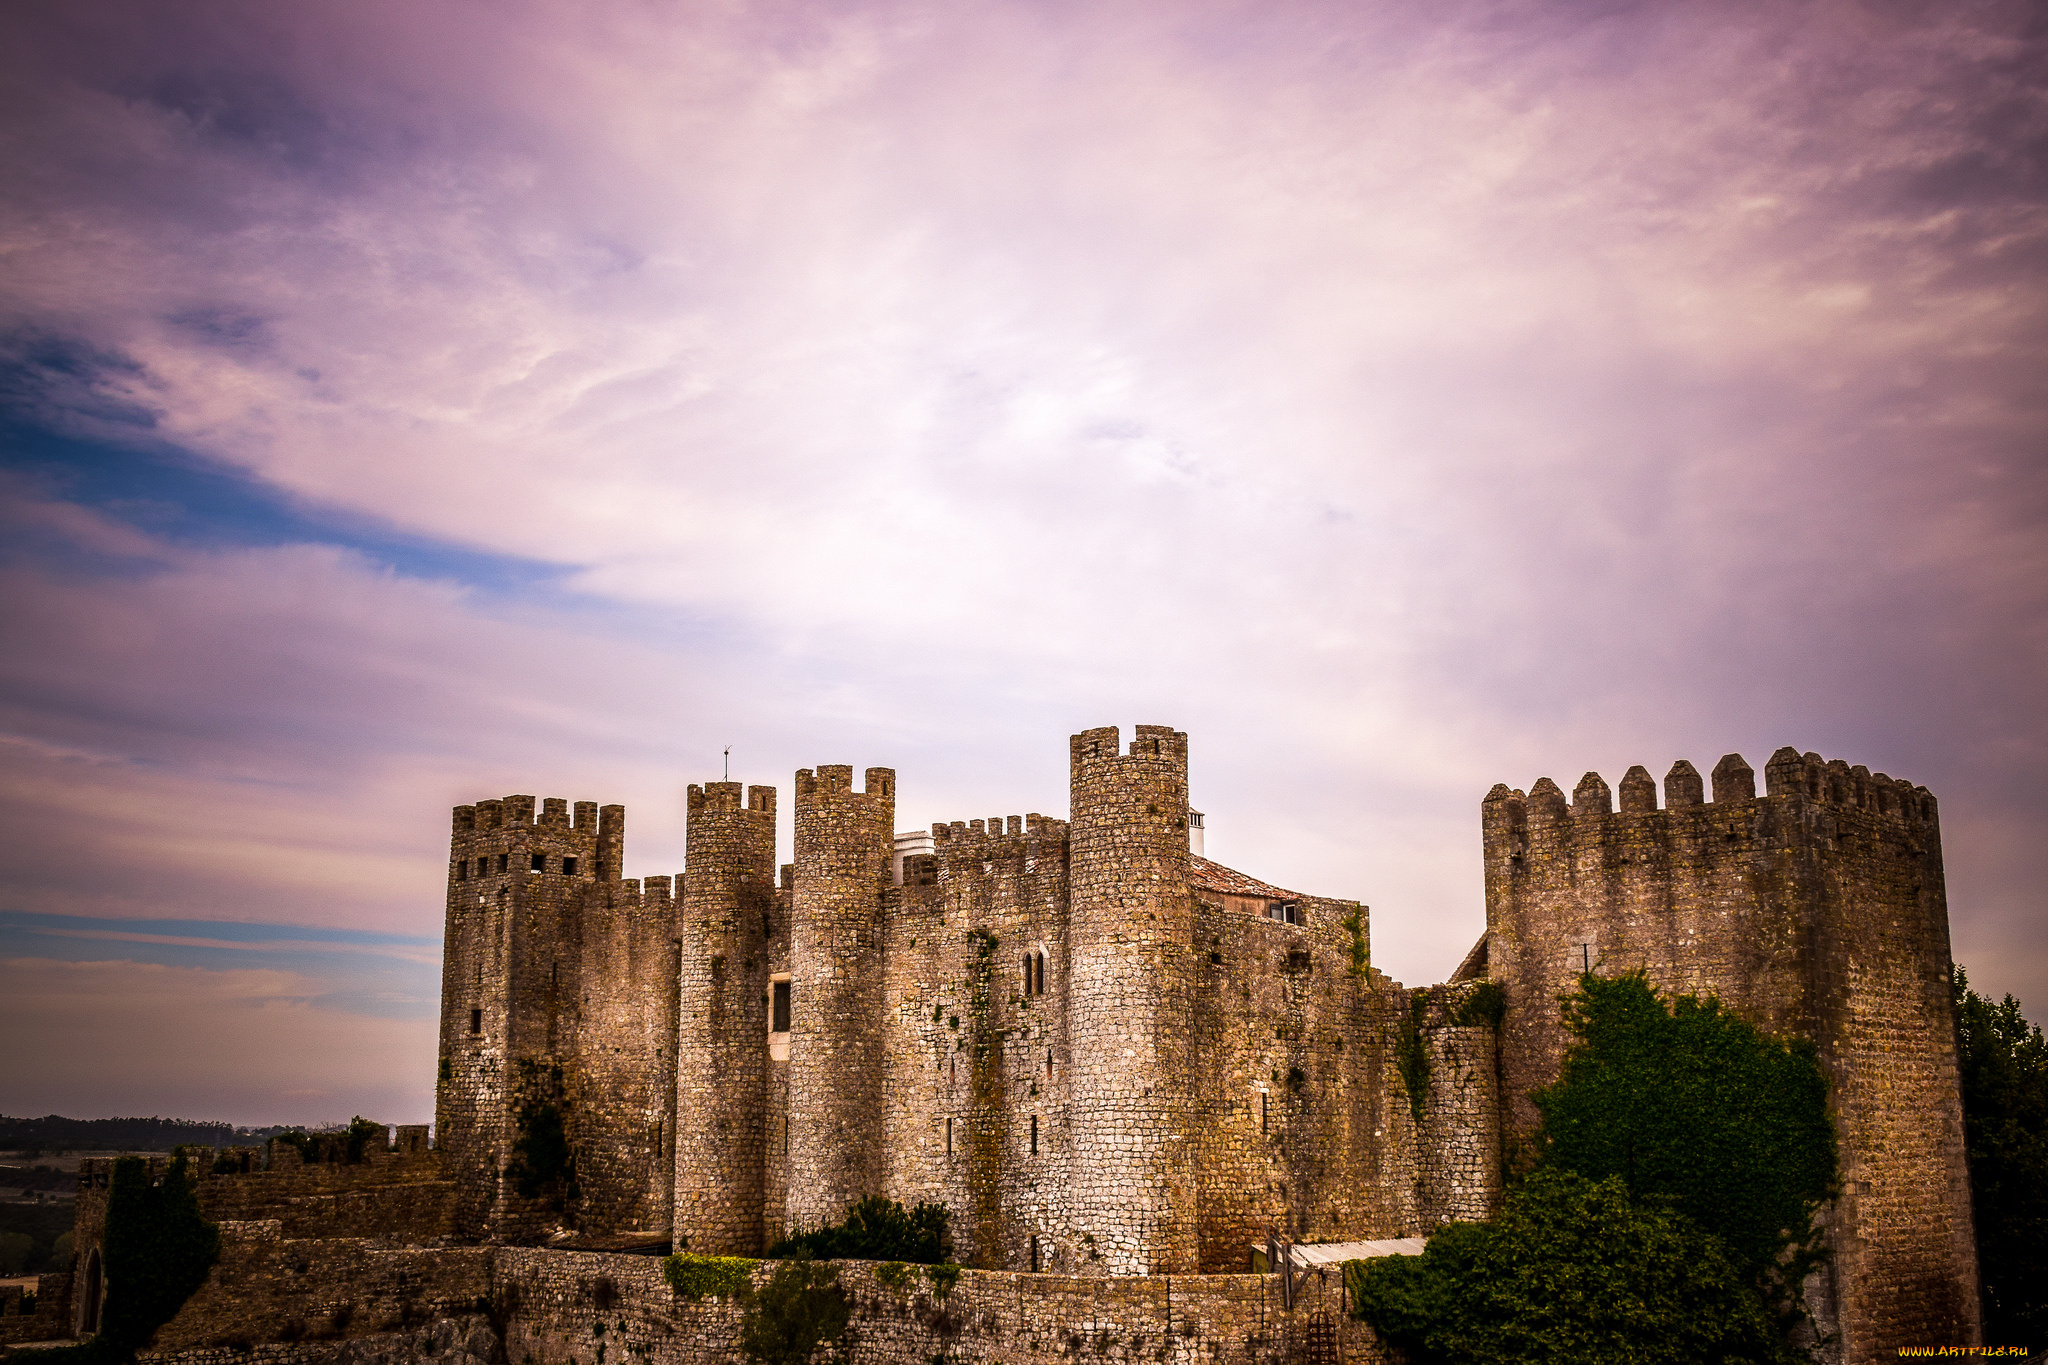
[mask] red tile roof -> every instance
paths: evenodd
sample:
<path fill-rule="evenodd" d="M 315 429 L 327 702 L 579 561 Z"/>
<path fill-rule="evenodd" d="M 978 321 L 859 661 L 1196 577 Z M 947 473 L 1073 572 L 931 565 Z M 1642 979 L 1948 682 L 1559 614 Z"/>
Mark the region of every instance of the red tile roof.
<path fill-rule="evenodd" d="M 1285 900 L 1299 898 L 1299 894 L 1257 880 L 1235 870 L 1197 855 L 1190 854 L 1191 884 L 1195 887 L 1222 894 Z"/>

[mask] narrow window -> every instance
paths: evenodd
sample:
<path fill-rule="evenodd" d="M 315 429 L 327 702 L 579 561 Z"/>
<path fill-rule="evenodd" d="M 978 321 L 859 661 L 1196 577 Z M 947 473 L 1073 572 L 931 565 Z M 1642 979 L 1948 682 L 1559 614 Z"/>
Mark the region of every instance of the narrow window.
<path fill-rule="evenodd" d="M 576 857 L 570 856 L 563 859 L 562 871 L 565 876 L 576 876 L 578 861 Z"/>
<path fill-rule="evenodd" d="M 456 865 L 456 881 L 466 881 L 468 878 L 468 861 L 465 859 L 460 861 Z"/>
<path fill-rule="evenodd" d="M 771 1032 L 788 1033 L 791 1028 L 792 983 L 788 981 L 775 981 L 772 987 L 772 1009 Z"/>
<path fill-rule="evenodd" d="M 470 1010 L 469 1030 L 470 1034 L 475 1035 L 482 1033 L 482 1019 L 483 1011 L 479 1008 L 474 1008 Z"/>
<path fill-rule="evenodd" d="M 531 856 L 531 870 L 535 872 L 546 872 L 546 858 L 544 854 L 536 853 Z"/>
<path fill-rule="evenodd" d="M 559 962 L 551 962 L 550 979 L 550 984 L 552 988 L 559 984 Z"/>
<path fill-rule="evenodd" d="M 1030 1239 L 1030 1269 L 1032 1273 L 1038 1273 L 1041 1267 L 1040 1252 L 1040 1243 L 1039 1236 L 1034 1233 Z"/>
<path fill-rule="evenodd" d="M 1261 1127 L 1262 1133 L 1267 1132 L 1269 1120 L 1268 1109 L 1268 1095 L 1261 1091 L 1260 1098 L 1260 1105 Z"/>
<path fill-rule="evenodd" d="M 1036 961 L 1037 992 L 1042 995 L 1045 990 L 1044 973 L 1045 957 L 1044 953 L 1038 953 Z"/>
<path fill-rule="evenodd" d="M 1048 1078 L 1052 1078 L 1054 1071 L 1054 1055 L 1052 1049 L 1048 1048 L 1046 1055 L 1046 1073 Z"/>
<path fill-rule="evenodd" d="M 497 857 L 497 871 L 501 874 L 505 873 L 508 869 L 508 854 L 500 853 Z"/>
<path fill-rule="evenodd" d="M 1033 954 L 1027 951 L 1022 956 L 1023 980 L 1023 994 L 1030 997 L 1034 992 L 1034 981 Z"/>
<path fill-rule="evenodd" d="M 1039 1119 L 1035 1115 L 1030 1118 L 1030 1154 L 1034 1156 L 1038 1155 L 1039 1147 Z"/>
<path fill-rule="evenodd" d="M 953 1155 L 953 1120 L 950 1116 L 945 1119 L 946 1131 L 946 1153 L 949 1157 Z"/>

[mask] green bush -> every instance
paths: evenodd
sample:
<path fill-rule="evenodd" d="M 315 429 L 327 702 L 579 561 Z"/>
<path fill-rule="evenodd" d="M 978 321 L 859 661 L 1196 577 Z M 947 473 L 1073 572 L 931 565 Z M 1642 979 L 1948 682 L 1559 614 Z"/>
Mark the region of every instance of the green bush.
<path fill-rule="evenodd" d="M 1778 1322 L 1723 1243 L 1673 1211 L 1631 1199 L 1620 1178 L 1593 1181 L 1565 1171 L 1536 1171 L 1509 1195 L 1498 1218 L 1487 1224 L 1451 1224 L 1436 1232 L 1422 1255 L 1347 1262 L 1344 1271 L 1354 1312 L 1421 1365 L 1582 1365 L 1586 1362 L 1627 1361 L 1634 1365 L 1788 1365 L 1803 1358 L 1785 1344 Z"/>
<path fill-rule="evenodd" d="M 838 1269 L 800 1252 L 778 1265 L 768 1281 L 749 1299 L 742 1323 L 740 1342 L 746 1357 L 760 1365 L 806 1365 L 820 1346 L 837 1343 L 851 1319 L 851 1302 L 838 1280 Z"/>
<path fill-rule="evenodd" d="M 669 1255 L 662 1262 L 664 1279 L 675 1294 L 694 1302 L 709 1297 L 744 1300 L 751 1292 L 751 1276 L 759 1262 L 751 1258 L 694 1255 L 685 1252 Z"/>
<path fill-rule="evenodd" d="M 1977 1241 L 1985 1340 L 2037 1342 L 2048 1336 L 2048 1043 L 2039 1027 L 2029 1024 L 2010 994 L 1996 1006 L 1970 989 L 1962 967 L 1953 971 L 1960 1077 Z"/>
<path fill-rule="evenodd" d="M 773 1260 L 804 1254 L 818 1260 L 856 1259 L 931 1264 L 947 1261 L 950 1251 L 947 1207 L 937 1203 L 921 1203 L 910 1209 L 882 1196 L 869 1196 L 854 1207 L 843 1223 L 788 1237 L 772 1246 L 766 1255 Z"/>

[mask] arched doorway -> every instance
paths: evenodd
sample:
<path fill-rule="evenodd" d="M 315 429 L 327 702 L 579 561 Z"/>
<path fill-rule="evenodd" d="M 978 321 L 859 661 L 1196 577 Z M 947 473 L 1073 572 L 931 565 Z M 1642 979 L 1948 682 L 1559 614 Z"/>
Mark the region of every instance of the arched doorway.
<path fill-rule="evenodd" d="M 87 1252 L 81 1286 L 78 1336 L 91 1336 L 99 1330 L 103 1293 L 103 1277 L 100 1253 L 96 1246 Z"/>

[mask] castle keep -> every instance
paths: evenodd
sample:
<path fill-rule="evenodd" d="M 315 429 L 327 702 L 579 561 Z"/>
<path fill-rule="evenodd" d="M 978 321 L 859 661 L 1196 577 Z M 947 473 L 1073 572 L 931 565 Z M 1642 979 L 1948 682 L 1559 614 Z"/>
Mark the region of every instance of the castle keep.
<path fill-rule="evenodd" d="M 1645 969 L 1665 991 L 1713 993 L 1768 1031 L 1812 1040 L 1831 1079 L 1843 1154 L 1843 1195 L 1831 1216 L 1835 1262 L 1814 1296 L 1856 1361 L 1914 1342 L 1971 1340 L 1977 1301 L 1949 1001 L 1947 928 L 1935 801 L 1924 789 L 1786 748 L 1768 763 L 1765 796 L 1738 755 L 1714 768 L 1711 788 L 1682 760 L 1658 788 L 1640 766 L 1621 781 L 1619 810 L 1597 773 L 1566 797 L 1546 778 L 1526 794 L 1498 785 L 1483 803 L 1488 931 L 1448 984 L 1410 991 L 1371 967 L 1366 906 L 1277 888 L 1204 859 L 1192 837 L 1187 736 L 1140 725 L 1126 748 L 1114 727 L 1071 737 L 1069 820 L 1017 814 L 895 831 L 895 772 L 824 765 L 795 775 L 793 865 L 774 869 L 778 792 L 727 781 L 689 789 L 685 874 L 622 880 L 624 810 L 518 796 L 456 808 L 448 897 L 438 1114 L 461 1234 L 480 1241 L 620 1247 L 673 1240 L 701 1253 L 754 1254 L 786 1232 L 837 1220 L 865 1194 L 948 1206 L 962 1262 L 989 1269 L 1106 1277 L 1241 1272 L 1256 1242 L 1424 1236 L 1444 1221 L 1488 1217 L 1500 1197 L 1505 1152 L 1536 1120 L 1528 1093 L 1555 1076 L 1565 1042 L 1556 1001 L 1581 971 Z M 536 1171 L 534 1151 L 555 1123 L 570 1155 L 561 1171 Z"/>

